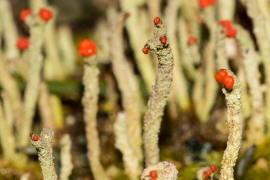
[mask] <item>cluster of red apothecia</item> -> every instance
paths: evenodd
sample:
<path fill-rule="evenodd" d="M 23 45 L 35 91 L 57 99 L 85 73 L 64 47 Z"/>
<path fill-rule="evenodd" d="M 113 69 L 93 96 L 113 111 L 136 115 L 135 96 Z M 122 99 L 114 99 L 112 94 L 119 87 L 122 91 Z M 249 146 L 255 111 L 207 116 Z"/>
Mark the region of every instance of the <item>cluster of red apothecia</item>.
<path fill-rule="evenodd" d="M 198 4 L 201 9 L 204 9 L 210 6 L 215 4 L 216 2 L 216 0 L 198 0 Z"/>
<path fill-rule="evenodd" d="M 215 74 L 215 78 L 218 83 L 220 83 L 224 84 L 224 85 L 227 90 L 231 90 L 233 88 L 234 82 L 234 77 L 230 75 L 229 76 L 226 70 L 227 69 L 221 69 Z"/>
<path fill-rule="evenodd" d="M 80 56 L 87 57 L 91 56 L 96 53 L 96 46 L 94 42 L 90 40 L 86 39 L 84 39 L 79 43 L 78 52 Z M 39 11 L 39 15 L 42 20 L 46 22 L 47 22 L 51 19 L 53 14 L 52 13 L 50 10 L 43 8 L 42 7 Z M 17 42 L 17 47 L 18 49 L 23 50 L 27 49 L 29 45 L 29 40 L 25 37 L 20 37 Z M 25 22 L 26 17 L 31 14 L 31 10 L 29 9 L 22 9 L 20 13 L 20 20 L 23 22 Z M 130 16 L 129 12 L 124 15 L 126 16 Z"/>
<path fill-rule="evenodd" d="M 16 45 L 18 49 L 22 51 L 28 48 L 29 46 L 29 40 L 25 37 L 22 36 L 18 38 Z M 51 11 L 47 9 L 43 8 L 42 7 L 39 11 L 39 15 L 41 19 L 45 22 L 47 22 L 51 19 L 53 15 Z M 29 9 L 22 9 L 20 12 L 19 16 L 20 20 L 24 23 L 27 16 L 31 14 L 31 10 Z"/>
<path fill-rule="evenodd" d="M 162 23 L 160 18 L 158 17 L 157 17 L 155 18 L 154 18 L 153 22 L 155 26 L 156 24 L 156 26 Z M 159 38 L 159 39 L 162 44 L 166 44 L 167 42 L 167 40 L 166 36 L 163 36 Z M 142 51 L 144 54 L 148 54 L 149 50 L 147 46 L 145 46 L 142 50 Z"/>
<path fill-rule="evenodd" d="M 151 170 L 149 173 L 150 180 L 157 180 L 158 175 L 156 170 Z"/>
<path fill-rule="evenodd" d="M 222 33 L 226 35 L 226 37 L 231 38 L 235 38 L 237 34 L 237 30 L 233 27 L 231 25 L 231 21 L 229 20 L 222 20 L 220 21 L 219 22 L 219 26 L 220 24 L 223 28 L 221 32 Z"/>
<path fill-rule="evenodd" d="M 51 11 L 45 8 L 40 8 L 39 13 L 40 18 L 44 21 L 47 22 L 51 19 L 53 15 Z M 31 14 L 31 10 L 27 8 L 28 9 L 25 9 L 21 10 L 20 14 L 19 17 L 20 15 L 20 20 L 23 22 L 25 22 L 26 17 Z"/>
<path fill-rule="evenodd" d="M 208 169 L 207 170 L 203 172 L 202 177 L 204 179 L 205 179 L 209 178 L 212 174 L 213 173 L 217 171 L 218 169 L 216 165 L 210 165 Z"/>
<path fill-rule="evenodd" d="M 34 141 L 38 141 L 39 140 L 39 136 L 35 135 L 33 135 L 32 131 L 29 135 L 32 140 Z"/>

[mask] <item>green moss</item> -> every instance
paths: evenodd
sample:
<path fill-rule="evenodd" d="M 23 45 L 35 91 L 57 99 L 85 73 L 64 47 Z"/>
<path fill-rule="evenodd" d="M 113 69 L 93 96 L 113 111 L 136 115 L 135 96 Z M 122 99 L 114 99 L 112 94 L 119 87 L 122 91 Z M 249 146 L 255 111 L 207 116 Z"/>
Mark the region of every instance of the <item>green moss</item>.
<path fill-rule="evenodd" d="M 220 165 L 220 163 L 222 159 L 222 153 L 214 151 L 211 152 L 211 153 L 203 155 L 202 157 L 205 159 L 208 164 L 211 164 Z"/>
<path fill-rule="evenodd" d="M 265 177 L 270 177 L 270 172 L 261 168 L 257 167 L 253 166 L 255 167 L 251 167 L 244 175 L 243 179 L 246 180 L 257 180 L 268 179 Z"/>
<path fill-rule="evenodd" d="M 118 175 L 113 178 L 112 180 L 128 180 L 129 179 L 127 175 L 123 172 L 121 171 Z"/>
<path fill-rule="evenodd" d="M 199 167 L 199 165 L 197 164 L 191 164 L 187 166 L 182 169 L 179 170 L 179 178 L 177 179 L 182 180 L 196 180 L 196 173 Z"/>
<path fill-rule="evenodd" d="M 254 155 L 253 161 L 254 160 L 256 160 L 260 158 L 265 158 L 269 164 L 270 162 L 270 138 L 267 138 L 269 139 L 265 139 L 267 140 L 261 144 L 257 146 L 257 149 Z"/>

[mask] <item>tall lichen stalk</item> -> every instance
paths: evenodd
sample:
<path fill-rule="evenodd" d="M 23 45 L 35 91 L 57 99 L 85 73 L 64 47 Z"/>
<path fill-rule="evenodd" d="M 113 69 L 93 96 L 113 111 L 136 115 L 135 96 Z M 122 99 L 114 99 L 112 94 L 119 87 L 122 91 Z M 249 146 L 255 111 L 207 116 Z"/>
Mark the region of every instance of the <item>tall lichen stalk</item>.
<path fill-rule="evenodd" d="M 259 57 L 255 49 L 254 44 L 249 35 L 248 32 L 239 26 L 237 29 L 238 33 L 237 40 L 238 40 L 243 58 L 244 70 L 248 85 L 252 108 L 252 113 L 247 125 L 246 136 L 245 147 L 249 147 L 250 145 L 260 143 L 265 140 L 265 115 L 264 111 L 265 111 L 264 105 L 263 92 L 260 81 L 261 75 L 259 71 Z"/>
<path fill-rule="evenodd" d="M 90 58 L 84 58 L 85 63 L 84 66 L 83 84 L 84 86 L 84 93 L 82 101 L 84 109 L 84 117 L 86 134 L 87 142 L 87 146 L 88 152 L 87 154 L 90 164 L 93 175 L 96 180 L 106 180 L 108 179 L 103 168 L 99 159 L 100 157 L 100 145 L 97 128 L 97 116 L 96 118 L 98 105 L 99 85 L 98 80 L 99 70 L 97 66 L 97 61 L 95 60 L 95 56 Z"/>
<path fill-rule="evenodd" d="M 41 51 L 42 51 L 43 37 L 43 25 L 39 17 L 31 16 L 32 17 L 27 17 L 26 22 L 30 29 L 30 37 L 29 58 L 28 62 L 29 64 L 29 68 L 27 74 L 27 83 L 24 95 L 24 99 L 23 120 L 19 126 L 18 140 L 19 146 L 23 146 L 27 145 L 28 141 L 28 136 L 31 129 L 33 116 L 34 116 L 36 104 L 38 99 L 41 79 L 41 73 L 43 61 L 43 57 Z"/>
<path fill-rule="evenodd" d="M 119 88 L 122 95 L 122 101 L 123 107 L 125 111 L 125 118 L 119 118 L 121 119 L 125 119 L 121 121 L 123 124 L 115 122 L 115 133 L 118 138 L 116 138 L 116 147 L 124 154 L 125 169 L 130 173 L 126 173 L 130 176 L 130 179 L 138 179 L 142 169 L 143 154 L 142 150 L 141 117 L 140 96 L 139 87 L 136 76 L 132 68 L 124 54 L 124 47 L 123 32 L 124 22 L 126 18 L 123 14 L 116 13 L 115 11 L 111 11 L 110 15 L 109 15 L 111 19 L 110 22 L 113 22 L 112 26 L 111 47 L 114 47 L 111 52 L 112 56 L 112 66 L 114 74 L 118 83 Z M 125 140 L 126 144 L 122 142 Z M 125 138 L 120 136 L 126 136 Z"/>
<path fill-rule="evenodd" d="M 222 91 L 224 93 L 226 101 L 227 111 L 227 119 L 226 123 L 228 127 L 229 131 L 228 139 L 227 142 L 227 146 L 224 152 L 221 164 L 220 179 L 221 180 L 233 180 L 234 178 L 234 171 L 233 169 L 236 163 L 236 162 L 241 144 L 243 125 L 243 121 L 241 113 L 241 91 L 240 84 L 236 77 L 231 71 L 227 72 L 234 77 L 234 85 L 232 90 L 230 91 L 223 88 Z"/>
<path fill-rule="evenodd" d="M 160 41 L 160 37 L 166 37 L 166 31 L 164 26 L 162 22 L 158 23 L 160 24 L 155 25 L 154 30 L 154 37 L 146 43 L 145 48 L 147 48 L 151 51 L 156 54 L 158 60 L 156 78 L 154 86 L 153 86 L 151 95 L 147 105 L 147 109 L 144 118 L 143 137 L 145 156 L 146 166 L 154 165 L 159 162 L 159 156 L 158 137 L 162 118 L 165 105 L 166 105 L 168 97 L 169 96 L 173 78 L 173 72 L 174 62 L 172 52 L 168 42 L 163 45 Z"/>
<path fill-rule="evenodd" d="M 114 74 L 118 83 L 118 85 L 122 95 L 122 102 L 127 118 L 128 122 L 128 132 L 127 136 L 129 136 L 130 144 L 134 150 L 135 155 L 137 156 L 140 162 L 142 162 L 143 155 L 142 154 L 142 150 L 141 145 L 142 147 L 141 126 L 141 114 L 139 85 L 138 85 L 135 73 L 134 73 L 132 68 L 124 54 L 124 41 L 122 36 L 123 34 L 124 21 L 124 17 L 118 14 L 118 15 L 114 16 L 115 18 L 112 29 L 111 43 L 111 47 L 115 47 L 114 48 L 111 53 L 112 55 L 112 66 Z"/>

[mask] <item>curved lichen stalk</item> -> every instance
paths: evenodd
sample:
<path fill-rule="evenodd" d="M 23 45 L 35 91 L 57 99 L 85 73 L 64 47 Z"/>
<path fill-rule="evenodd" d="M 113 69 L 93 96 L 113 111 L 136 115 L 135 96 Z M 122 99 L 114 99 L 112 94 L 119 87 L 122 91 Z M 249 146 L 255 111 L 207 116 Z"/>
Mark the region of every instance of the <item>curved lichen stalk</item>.
<path fill-rule="evenodd" d="M 227 108 L 227 120 L 226 122 L 228 126 L 229 130 L 229 134 L 227 142 L 227 146 L 224 152 L 221 164 L 220 180 L 233 180 L 233 169 L 235 165 L 238 155 L 241 143 L 243 125 L 241 111 L 241 91 L 240 84 L 238 80 L 234 74 L 230 71 L 228 71 L 228 74 L 232 75 L 234 79 L 234 85 L 232 90 L 231 91 L 227 90 L 224 88 L 222 90 L 225 96 Z"/>
<path fill-rule="evenodd" d="M 169 95 L 171 86 L 173 78 L 173 70 L 174 62 L 172 52 L 170 47 L 167 41 L 163 45 L 160 41 L 160 37 L 165 37 L 166 39 L 166 34 L 165 29 L 162 23 L 160 23 L 155 25 L 154 32 L 154 38 L 148 41 L 145 47 L 156 54 L 158 61 L 158 66 L 155 83 L 152 89 L 152 93 L 150 98 L 148 102 L 147 108 L 144 119 L 144 129 L 143 136 L 146 164 L 148 166 L 155 164 L 159 162 L 158 134 L 160 129 L 160 126 L 164 109 Z"/>

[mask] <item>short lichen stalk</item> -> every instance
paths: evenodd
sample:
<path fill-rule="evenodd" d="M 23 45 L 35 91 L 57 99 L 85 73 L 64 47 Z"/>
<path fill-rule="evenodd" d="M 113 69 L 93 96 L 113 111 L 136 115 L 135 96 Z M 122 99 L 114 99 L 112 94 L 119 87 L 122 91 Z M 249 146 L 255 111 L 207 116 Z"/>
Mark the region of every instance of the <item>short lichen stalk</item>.
<path fill-rule="evenodd" d="M 53 156 L 52 141 L 54 136 L 54 132 L 51 129 L 43 128 L 42 132 L 41 132 L 40 136 L 35 135 L 31 133 L 30 135 L 32 144 L 36 149 L 38 154 L 38 158 L 40 162 L 40 164 L 42 171 L 43 176 L 43 180 L 57 180 L 57 175 L 55 169 L 53 160 Z"/>
<path fill-rule="evenodd" d="M 131 144 L 128 135 L 127 137 L 128 131 L 128 127 L 127 129 L 128 123 L 127 125 L 128 120 L 125 113 L 119 113 L 114 124 L 115 143 L 115 147 L 120 150 L 123 155 L 123 158 L 125 169 L 126 174 L 129 176 L 130 180 L 137 180 L 142 170 L 138 160 L 138 157 L 135 156 L 134 150 L 130 144 Z"/>
<path fill-rule="evenodd" d="M 148 41 L 144 47 L 155 53 L 158 59 L 158 64 L 155 83 L 152 90 L 152 93 L 148 102 L 147 109 L 144 118 L 144 129 L 143 136 L 144 148 L 145 154 L 146 166 L 150 166 L 159 162 L 159 157 L 158 136 L 160 129 L 161 122 L 165 105 L 166 105 L 172 83 L 173 77 L 173 70 L 174 62 L 172 52 L 170 47 L 166 39 L 166 35 L 165 28 L 161 21 L 155 21 L 154 34 L 154 38 Z"/>
<path fill-rule="evenodd" d="M 234 74 L 230 71 L 225 71 L 224 69 L 223 74 L 227 74 L 228 73 L 225 78 L 220 80 L 224 83 L 225 88 L 222 89 L 223 92 L 225 96 L 227 107 L 227 119 L 226 123 L 227 123 L 229 129 L 229 133 L 227 142 L 227 146 L 224 152 L 221 164 L 220 179 L 221 180 L 233 180 L 234 178 L 233 174 L 234 170 L 233 169 L 235 165 L 238 155 L 241 143 L 243 125 L 241 113 L 241 91 L 240 84 L 238 80 Z M 222 70 L 218 71 L 222 73 Z M 216 78 L 218 80 L 217 75 Z"/>
<path fill-rule="evenodd" d="M 71 139 L 69 134 L 65 134 L 61 139 L 60 141 L 61 149 L 61 167 L 59 180 L 68 180 L 70 176 L 72 173 L 73 166 L 72 161 L 71 147 L 72 145 Z"/>
<path fill-rule="evenodd" d="M 100 144 L 98 135 L 97 124 L 97 120 L 96 118 L 98 105 L 99 85 L 98 80 L 99 82 L 98 74 L 99 76 L 99 71 L 95 57 L 89 57 L 96 53 L 96 46 L 92 41 L 88 40 L 83 40 L 80 44 L 78 51 L 79 51 L 80 55 L 84 56 L 84 72 L 83 77 L 84 93 L 83 97 L 82 102 L 84 109 L 84 116 L 86 135 L 87 140 L 88 158 L 93 175 L 95 180 L 107 180 L 108 178 L 101 164 L 100 159 Z"/>

